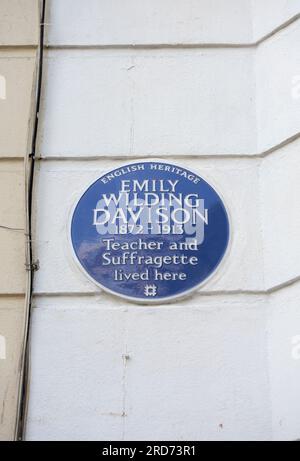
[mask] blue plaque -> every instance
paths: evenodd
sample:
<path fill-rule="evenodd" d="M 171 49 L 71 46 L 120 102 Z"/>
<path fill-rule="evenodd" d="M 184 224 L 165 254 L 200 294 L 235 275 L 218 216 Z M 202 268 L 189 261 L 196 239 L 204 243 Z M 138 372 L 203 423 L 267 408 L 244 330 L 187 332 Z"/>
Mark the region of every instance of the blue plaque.
<path fill-rule="evenodd" d="M 213 274 L 223 258 L 229 243 L 229 219 L 224 205 L 219 195 L 206 181 L 192 171 L 176 165 L 154 161 L 143 161 L 122 166 L 103 175 L 87 189 L 76 204 L 71 221 L 71 241 L 76 258 L 88 277 L 105 290 L 124 298 L 140 302 L 165 302 L 184 296 L 197 288 Z"/>

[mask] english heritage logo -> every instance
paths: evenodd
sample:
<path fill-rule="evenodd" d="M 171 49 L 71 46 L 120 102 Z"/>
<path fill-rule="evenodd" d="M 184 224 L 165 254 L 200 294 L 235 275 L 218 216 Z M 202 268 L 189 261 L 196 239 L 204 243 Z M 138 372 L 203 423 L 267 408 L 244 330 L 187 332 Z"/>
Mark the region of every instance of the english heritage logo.
<path fill-rule="evenodd" d="M 72 216 L 71 229 L 71 240 L 76 257 L 88 276 L 104 289 L 131 300 L 151 302 L 163 302 L 185 295 L 203 283 L 215 270 L 223 258 L 227 248 L 229 239 L 229 222 L 227 212 L 219 196 L 211 186 L 196 174 L 184 168 L 166 163 L 146 161 L 127 165 L 114 170 L 104 175 L 91 185 L 79 200 Z"/>

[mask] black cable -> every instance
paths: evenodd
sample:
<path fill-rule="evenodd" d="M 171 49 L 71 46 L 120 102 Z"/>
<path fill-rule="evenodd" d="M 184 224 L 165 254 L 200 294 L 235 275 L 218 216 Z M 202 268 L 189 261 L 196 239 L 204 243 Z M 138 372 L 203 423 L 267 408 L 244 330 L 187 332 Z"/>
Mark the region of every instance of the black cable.
<path fill-rule="evenodd" d="M 33 284 L 33 276 L 36 265 L 33 260 L 32 235 L 32 212 L 34 177 L 37 139 L 41 96 L 43 68 L 44 35 L 46 0 L 41 0 L 41 7 L 39 45 L 38 66 L 36 84 L 36 93 L 35 116 L 32 134 L 31 149 L 29 155 L 30 167 L 28 179 L 28 188 L 26 193 L 27 197 L 28 219 L 28 238 L 29 260 L 26 265 L 30 272 L 29 295 L 29 302 L 27 318 L 25 319 L 26 324 L 26 333 L 24 345 L 25 349 L 24 354 L 24 358 L 21 371 L 20 394 L 20 398 L 18 410 L 18 418 L 16 430 L 16 440 L 23 440 L 25 433 L 25 425 L 26 421 L 27 407 L 29 376 L 29 344 L 32 302 Z"/>

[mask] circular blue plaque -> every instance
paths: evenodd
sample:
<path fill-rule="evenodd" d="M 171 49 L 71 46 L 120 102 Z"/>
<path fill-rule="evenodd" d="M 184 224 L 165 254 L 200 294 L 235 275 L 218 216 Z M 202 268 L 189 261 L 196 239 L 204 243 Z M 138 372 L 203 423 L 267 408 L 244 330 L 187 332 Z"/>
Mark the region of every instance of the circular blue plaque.
<path fill-rule="evenodd" d="M 78 261 L 88 277 L 105 290 L 130 300 L 141 302 L 163 302 L 184 296 L 201 285 L 215 271 L 225 254 L 229 241 L 229 219 L 224 205 L 219 195 L 206 181 L 193 172 L 177 165 L 154 161 L 146 161 L 124 165 L 103 175 L 86 190 L 79 200 L 74 210 L 71 221 L 71 240 L 74 252 Z"/>

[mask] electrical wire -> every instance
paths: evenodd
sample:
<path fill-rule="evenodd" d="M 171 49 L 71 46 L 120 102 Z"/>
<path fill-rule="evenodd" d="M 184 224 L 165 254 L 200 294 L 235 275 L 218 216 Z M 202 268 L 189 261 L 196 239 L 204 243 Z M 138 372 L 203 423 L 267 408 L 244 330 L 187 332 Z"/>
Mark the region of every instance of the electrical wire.
<path fill-rule="evenodd" d="M 32 210 L 34 178 L 37 138 L 41 97 L 43 69 L 44 33 L 45 20 L 46 0 L 41 0 L 40 7 L 40 25 L 36 75 L 35 86 L 36 90 L 35 97 L 34 117 L 31 138 L 30 153 L 25 159 L 25 183 L 26 205 L 26 257 L 27 279 L 25 303 L 25 314 L 23 336 L 20 364 L 20 375 L 15 428 L 14 440 L 23 440 L 25 435 L 29 387 L 30 351 L 30 330 L 34 271 L 35 271 L 38 265 L 33 260 L 32 235 Z"/>

